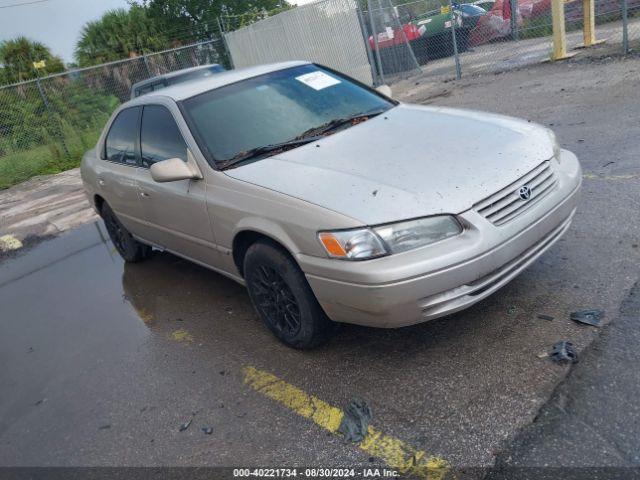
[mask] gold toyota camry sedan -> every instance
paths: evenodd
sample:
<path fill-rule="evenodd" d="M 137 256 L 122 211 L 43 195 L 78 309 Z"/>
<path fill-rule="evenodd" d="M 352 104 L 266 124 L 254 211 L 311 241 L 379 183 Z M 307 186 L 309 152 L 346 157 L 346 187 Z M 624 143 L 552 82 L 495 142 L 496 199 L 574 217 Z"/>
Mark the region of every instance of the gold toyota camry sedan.
<path fill-rule="evenodd" d="M 295 348 L 311 348 L 329 337 L 337 322 L 392 328 L 431 320 L 468 307 L 498 290 L 550 248 L 568 229 L 576 209 L 581 182 L 581 168 L 574 153 L 560 149 L 552 131 L 522 120 L 480 112 L 402 104 L 333 70 L 307 62 L 291 62 L 230 71 L 173 86 L 135 98 L 119 107 L 107 124 L 95 148 L 84 155 L 81 172 L 88 197 L 104 221 L 114 244 L 126 262 L 143 261 L 153 249 L 165 250 L 216 271 L 246 286 L 254 307 L 268 328 L 283 342 Z"/>

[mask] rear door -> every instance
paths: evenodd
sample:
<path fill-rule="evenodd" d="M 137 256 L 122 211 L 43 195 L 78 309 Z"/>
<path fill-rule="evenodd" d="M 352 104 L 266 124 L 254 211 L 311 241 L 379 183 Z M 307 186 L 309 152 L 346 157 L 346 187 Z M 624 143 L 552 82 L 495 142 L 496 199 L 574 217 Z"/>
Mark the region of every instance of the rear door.
<path fill-rule="evenodd" d="M 145 105 L 142 113 L 140 130 L 141 164 L 138 177 L 138 189 L 144 217 L 153 240 L 159 246 L 192 259 L 212 265 L 216 263 L 218 254 L 215 245 L 206 205 L 206 190 L 204 180 L 184 180 L 172 182 L 158 183 L 152 179 L 149 168 L 156 162 L 176 157 L 187 162 L 188 146 L 170 110 L 165 105 Z"/>
<path fill-rule="evenodd" d="M 143 216 L 136 181 L 138 165 L 138 125 L 142 111 L 142 107 L 131 107 L 121 111 L 113 121 L 107 134 L 100 155 L 101 161 L 97 162 L 96 171 L 98 181 L 97 190 L 110 206 L 120 220 L 132 233 L 137 234 Z"/>

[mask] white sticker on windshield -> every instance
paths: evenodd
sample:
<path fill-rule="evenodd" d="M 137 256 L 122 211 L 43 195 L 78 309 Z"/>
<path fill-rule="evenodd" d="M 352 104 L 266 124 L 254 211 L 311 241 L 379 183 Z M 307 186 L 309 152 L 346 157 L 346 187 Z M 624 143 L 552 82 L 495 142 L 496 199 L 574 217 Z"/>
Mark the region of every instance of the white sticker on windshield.
<path fill-rule="evenodd" d="M 321 71 L 316 71 L 296 77 L 296 81 L 297 80 L 318 91 L 341 83 L 338 79 L 332 77 Z"/>

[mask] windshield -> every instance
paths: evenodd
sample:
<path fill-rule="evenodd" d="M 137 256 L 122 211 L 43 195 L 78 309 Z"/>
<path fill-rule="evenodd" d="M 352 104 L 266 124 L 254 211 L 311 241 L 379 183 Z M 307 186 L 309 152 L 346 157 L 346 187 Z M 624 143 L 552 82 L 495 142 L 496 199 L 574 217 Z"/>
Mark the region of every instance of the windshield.
<path fill-rule="evenodd" d="M 203 152 L 214 162 L 224 162 L 250 150 L 291 141 L 310 131 L 334 120 L 386 110 L 392 107 L 393 103 L 345 78 L 315 65 L 303 65 L 251 78 L 207 92 L 183 101 L 183 112 Z"/>

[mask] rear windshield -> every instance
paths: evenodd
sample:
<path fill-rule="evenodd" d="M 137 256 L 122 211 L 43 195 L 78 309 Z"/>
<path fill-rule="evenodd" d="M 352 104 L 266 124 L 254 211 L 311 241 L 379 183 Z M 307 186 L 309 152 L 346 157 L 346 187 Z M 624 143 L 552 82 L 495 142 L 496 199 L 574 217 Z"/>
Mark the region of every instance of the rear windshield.
<path fill-rule="evenodd" d="M 344 77 L 315 65 L 310 64 L 278 71 L 245 80 L 206 92 L 182 102 L 183 112 L 203 151 L 211 160 L 219 162 L 231 159 L 241 153 L 256 148 L 293 140 L 304 132 L 336 119 L 391 108 L 394 104 L 375 92 Z"/>

